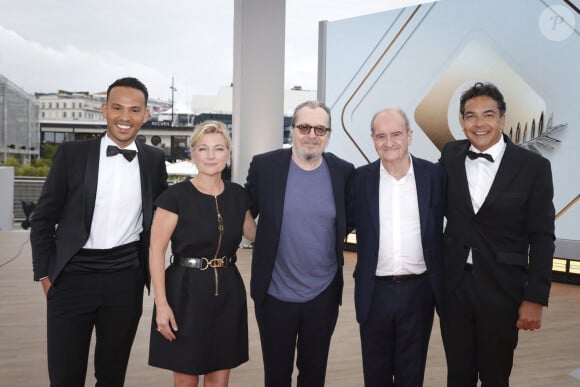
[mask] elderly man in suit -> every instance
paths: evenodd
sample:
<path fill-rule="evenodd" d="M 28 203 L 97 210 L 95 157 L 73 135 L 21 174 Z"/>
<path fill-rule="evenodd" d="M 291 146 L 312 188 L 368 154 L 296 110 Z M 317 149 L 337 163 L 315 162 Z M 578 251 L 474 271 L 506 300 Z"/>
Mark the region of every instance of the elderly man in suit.
<path fill-rule="evenodd" d="M 102 112 L 107 122 L 106 134 L 98 138 L 61 144 L 54 157 L 51 169 L 32 219 L 31 240 L 33 260 L 34 279 L 41 282 L 47 301 L 47 338 L 49 375 L 51 386 L 84 387 L 92 330 L 96 329 L 95 374 L 98 386 L 123 386 L 131 347 L 142 311 L 143 289 L 148 280 L 148 252 L 149 234 L 153 213 L 153 201 L 168 185 L 163 153 L 159 150 L 135 141 L 138 131 L 148 118 L 146 87 L 136 78 L 122 78 L 111 84 L 107 91 L 107 100 L 102 106 Z"/>
<path fill-rule="evenodd" d="M 519 329 L 532 330 L 541 328 L 542 309 L 548 302 L 554 243 L 554 224 L 553 187 L 550 163 L 542 156 L 515 145 L 503 134 L 506 106 L 503 96 L 496 86 L 478 82 L 463 93 L 460 99 L 461 122 L 467 139 L 451 142 L 444 147 L 441 160 L 447 173 L 447 223 L 444 239 L 444 265 L 445 269 L 444 306 L 442 329 L 448 369 L 448 386 L 466 387 L 476 386 L 479 378 L 483 386 L 496 387 L 508 386 Z"/>
<path fill-rule="evenodd" d="M 356 314 L 360 329 L 365 386 L 400 386 L 417 387 L 423 384 L 428 345 L 433 323 L 435 306 L 440 304 L 442 296 L 442 240 L 444 200 L 444 181 L 441 166 L 410 155 L 409 150 L 413 134 L 406 115 L 401 109 L 387 108 L 376 113 L 371 120 L 371 135 L 379 160 L 356 169 L 352 183 L 351 218 L 356 229 L 358 258 L 354 273 Z"/>
<path fill-rule="evenodd" d="M 254 217 L 259 216 L 251 272 L 251 294 L 255 303 L 255 312 L 260 333 L 264 366 L 266 387 L 289 387 L 291 383 L 295 351 L 297 347 L 298 386 L 323 386 L 331 337 L 336 324 L 343 283 L 342 271 L 344 239 L 347 233 L 346 203 L 349 180 L 354 169 L 353 165 L 324 150 L 330 137 L 330 111 L 322 102 L 308 101 L 296 107 L 292 121 L 292 148 L 278 150 L 255 156 L 250 165 L 246 186 L 251 202 L 250 208 Z"/>

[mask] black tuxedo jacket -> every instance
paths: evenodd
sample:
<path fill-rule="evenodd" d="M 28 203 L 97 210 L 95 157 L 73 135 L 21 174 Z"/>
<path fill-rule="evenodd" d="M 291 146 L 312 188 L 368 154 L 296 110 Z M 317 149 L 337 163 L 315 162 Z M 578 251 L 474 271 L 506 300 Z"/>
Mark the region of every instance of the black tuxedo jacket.
<path fill-rule="evenodd" d="M 247 177 L 246 188 L 250 198 L 252 215 L 259 218 L 253 253 L 251 276 L 251 295 L 256 303 L 261 303 L 265 297 L 270 284 L 280 237 L 287 179 L 291 158 L 291 149 L 282 149 L 255 156 L 252 160 Z M 341 295 L 343 280 L 342 276 L 344 240 L 347 234 L 347 221 L 346 210 L 349 185 L 350 178 L 354 170 L 354 166 L 331 153 L 323 153 L 326 162 L 330 173 L 336 209 L 336 240 L 335 249 L 338 266 Z"/>
<path fill-rule="evenodd" d="M 352 196 L 350 213 L 353 220 L 357 238 L 357 262 L 354 273 L 355 287 L 355 305 L 357 320 L 361 324 L 366 321 L 373 297 L 378 256 L 380 234 L 379 209 L 380 159 L 370 164 L 360 167 L 356 170 L 352 183 Z M 443 264 L 442 253 L 443 220 L 444 202 L 444 176 L 440 165 L 421 159 L 412 157 L 416 185 L 420 222 L 422 248 L 429 278 L 433 292 L 429 295 L 437 306 L 441 305 L 442 299 L 442 268 Z"/>
<path fill-rule="evenodd" d="M 56 281 L 66 264 L 84 245 L 89 237 L 96 196 L 101 137 L 92 139 L 62 143 L 55 154 L 51 168 L 31 220 L 31 240 L 33 261 L 34 281 L 48 276 L 52 283 Z M 138 150 L 137 155 L 141 177 L 143 220 L 143 231 L 141 235 L 140 262 L 149 285 L 148 264 L 148 251 L 150 230 L 153 214 L 153 201 L 167 186 L 167 176 L 163 153 L 156 148 L 136 142 Z"/>
<path fill-rule="evenodd" d="M 470 145 L 468 139 L 447 143 L 442 152 L 442 162 L 447 174 L 447 223 L 444 239 L 445 290 L 451 292 L 459 285 L 469 251 L 472 248 L 474 278 L 481 301 L 489 305 L 517 307 L 525 300 L 544 305 L 548 303 L 554 244 L 554 223 L 553 188 L 550 162 L 537 154 L 515 145 L 504 135 L 507 144 L 502 160 L 488 195 L 477 214 L 474 213 L 469 191 L 465 166 L 466 153 Z"/>

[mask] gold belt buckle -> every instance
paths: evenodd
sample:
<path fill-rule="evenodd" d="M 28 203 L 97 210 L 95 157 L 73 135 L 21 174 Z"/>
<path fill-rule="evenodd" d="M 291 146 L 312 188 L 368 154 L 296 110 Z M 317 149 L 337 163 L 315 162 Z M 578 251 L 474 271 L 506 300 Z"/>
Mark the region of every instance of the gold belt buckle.
<path fill-rule="evenodd" d="M 209 268 L 221 268 L 225 266 L 225 263 L 224 258 L 214 258 L 210 260 L 206 258 L 202 258 L 202 260 L 206 267 L 202 266 L 203 267 L 199 270 L 205 270 Z"/>

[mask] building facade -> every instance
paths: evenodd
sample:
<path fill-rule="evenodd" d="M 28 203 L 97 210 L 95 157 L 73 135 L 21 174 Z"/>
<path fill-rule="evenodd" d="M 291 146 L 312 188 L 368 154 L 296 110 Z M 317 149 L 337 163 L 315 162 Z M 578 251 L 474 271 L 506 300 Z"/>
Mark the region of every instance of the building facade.
<path fill-rule="evenodd" d="M 17 158 L 23 163 L 29 163 L 34 157 L 43 156 L 42 144 L 57 146 L 62 143 L 97 136 L 106 131 L 106 123 L 101 114 L 101 106 L 106 100 L 106 92 L 92 94 L 85 91 L 72 91 L 60 90 L 54 93 L 37 93 L 33 96 L 28 94 L 0 75 L 0 162 L 5 162 L 10 155 Z M 140 130 L 137 140 L 162 149 L 168 161 L 175 161 L 189 158 L 189 138 L 194 126 L 203 121 L 211 119 L 223 121 L 232 133 L 232 85 L 219 89 L 215 96 L 193 96 L 191 110 L 177 109 L 173 114 L 170 102 L 150 99 L 148 105 L 151 112 L 151 118 Z M 284 144 L 290 144 L 290 125 L 294 107 L 305 100 L 315 99 L 317 92 L 295 87 L 285 92 L 284 127 Z"/>
<path fill-rule="evenodd" d="M 40 121 L 79 121 L 102 122 L 101 107 L 107 96 L 98 94 L 92 95 L 87 92 L 73 92 L 62 90 L 55 93 L 35 93 L 40 106 Z"/>
<path fill-rule="evenodd" d="M 9 157 L 14 157 L 24 163 L 30 163 L 31 159 L 39 155 L 40 138 L 39 133 L 39 105 L 37 100 L 34 96 L 27 93 L 14 84 L 5 77 L 0 74 L 0 162 L 6 162 Z"/>

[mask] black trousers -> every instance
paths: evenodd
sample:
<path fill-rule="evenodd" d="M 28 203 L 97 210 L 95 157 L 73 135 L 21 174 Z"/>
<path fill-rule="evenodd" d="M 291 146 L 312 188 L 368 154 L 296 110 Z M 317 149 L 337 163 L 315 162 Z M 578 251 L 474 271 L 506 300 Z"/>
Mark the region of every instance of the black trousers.
<path fill-rule="evenodd" d="M 95 354 L 94 358 L 95 376 L 97 380 L 96 386 L 123 386 L 130 352 L 142 311 L 144 275 L 139 266 L 114 272 L 64 272 L 49 290 L 47 297 L 47 332 L 48 364 L 51 387 L 84 387 L 91 338 L 94 327 L 96 334 Z"/>
<path fill-rule="evenodd" d="M 516 325 L 518 317 L 518 306 L 485 305 L 480 299 L 472 273 L 466 270 L 459 288 L 452 292 L 446 291 L 444 295 L 444 303 L 445 311 L 441 322 L 443 342 L 446 356 L 448 371 L 448 387 L 476 387 L 479 379 L 482 387 L 509 387 L 509 377 L 512 369 L 514 352 L 518 339 L 518 331 Z"/>
<path fill-rule="evenodd" d="M 401 282 L 394 282 L 390 280 L 376 280 L 372 302 L 367 319 L 360 326 L 360 331 L 365 387 L 421 387 L 423 383 L 428 348 L 434 317 L 434 296 L 428 276 L 424 276 Z"/>
<path fill-rule="evenodd" d="M 323 387 L 325 382 L 326 370 L 331 338 L 338 317 L 339 301 L 339 290 L 338 281 L 336 277 L 327 288 L 313 300 L 303 303 L 293 303 L 280 301 L 268 295 L 262 303 L 255 305 L 255 312 L 260 334 L 265 376 L 265 387 L 291 387 L 294 357 L 297 348 L 297 358 L 296 363 L 298 371 L 297 387 Z"/>

